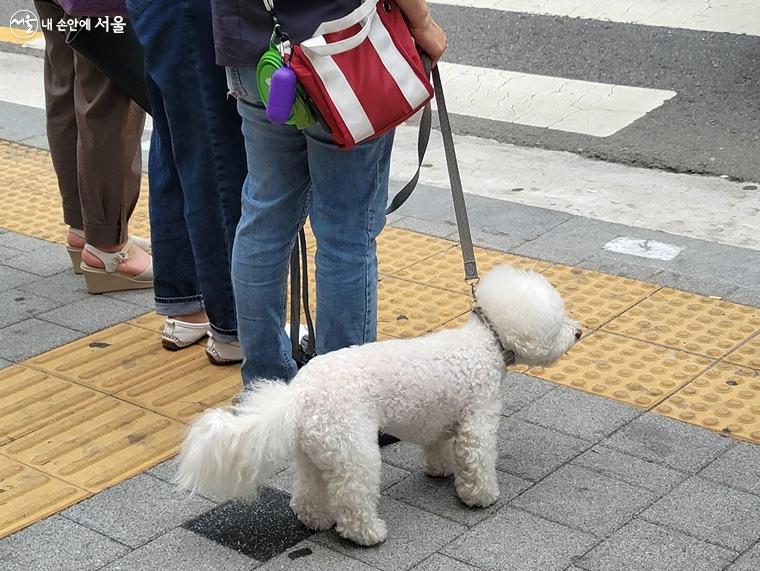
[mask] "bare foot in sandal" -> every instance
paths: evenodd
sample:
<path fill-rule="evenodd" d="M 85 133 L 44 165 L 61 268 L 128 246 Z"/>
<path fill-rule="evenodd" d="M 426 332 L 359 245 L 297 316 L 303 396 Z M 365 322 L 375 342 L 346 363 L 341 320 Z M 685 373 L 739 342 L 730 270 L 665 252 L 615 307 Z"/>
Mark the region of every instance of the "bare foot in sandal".
<path fill-rule="evenodd" d="M 152 288 L 153 284 L 152 257 L 134 244 L 131 239 L 121 247 L 109 248 L 105 250 L 86 244 L 82 252 L 82 261 L 81 268 L 88 292 L 95 294 L 127 290 Z"/>

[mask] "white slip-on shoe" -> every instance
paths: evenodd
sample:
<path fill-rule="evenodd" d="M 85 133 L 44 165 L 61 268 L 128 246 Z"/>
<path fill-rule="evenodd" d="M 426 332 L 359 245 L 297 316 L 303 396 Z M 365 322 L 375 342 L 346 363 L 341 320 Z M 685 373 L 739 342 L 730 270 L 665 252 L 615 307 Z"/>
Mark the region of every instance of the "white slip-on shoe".
<path fill-rule="evenodd" d="M 164 328 L 162 334 L 162 343 L 165 348 L 176 351 L 190 346 L 202 339 L 209 333 L 209 322 L 196 323 L 186 322 L 167 317 L 165 321 Z"/>
<path fill-rule="evenodd" d="M 209 331 L 209 338 L 207 342 L 206 351 L 207 356 L 210 362 L 215 365 L 226 365 L 239 363 L 243 361 L 243 356 L 239 341 L 229 342 L 224 342 L 214 339 L 213 332 Z"/>

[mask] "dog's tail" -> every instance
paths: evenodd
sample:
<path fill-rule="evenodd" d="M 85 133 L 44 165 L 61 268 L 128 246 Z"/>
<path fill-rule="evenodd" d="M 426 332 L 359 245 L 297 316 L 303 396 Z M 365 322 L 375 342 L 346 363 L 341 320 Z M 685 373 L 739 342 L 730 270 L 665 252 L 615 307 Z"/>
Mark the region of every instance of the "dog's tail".
<path fill-rule="evenodd" d="M 292 454 L 295 440 L 295 429 L 299 406 L 294 390 L 288 384 L 274 381 L 257 382 L 254 388 L 234 410 L 214 409 L 206 412 L 191 425 L 182 446 L 177 473 L 174 480 L 181 488 L 209 494 L 216 498 L 255 497 L 260 486 L 283 465 Z"/>

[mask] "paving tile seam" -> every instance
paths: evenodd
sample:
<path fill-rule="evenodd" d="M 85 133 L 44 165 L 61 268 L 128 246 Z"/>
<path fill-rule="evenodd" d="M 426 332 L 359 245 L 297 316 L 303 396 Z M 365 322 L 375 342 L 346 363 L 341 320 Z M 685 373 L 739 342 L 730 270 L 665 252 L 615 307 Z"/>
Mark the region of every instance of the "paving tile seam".
<path fill-rule="evenodd" d="M 119 539 L 109 536 L 102 532 L 84 523 L 71 518 L 62 511 L 54 515 L 59 516 L 76 525 L 83 527 L 88 530 L 97 534 L 98 535 L 118 544 L 123 547 L 127 548 L 131 551 L 137 549 L 120 541 Z M 104 567 L 108 566 L 112 561 L 103 566 Z M 140 547 L 144 547 L 143 543 Z M 102 567 L 97 568 L 101 569 Z"/>
<path fill-rule="evenodd" d="M 713 462 L 710 462 L 698 470 L 692 477 L 697 478 L 705 483 L 713 486 L 717 486 L 729 489 L 744 495 L 749 495 L 754 496 L 760 499 L 760 493 L 754 492 L 747 489 L 741 488 L 734 485 L 733 484 L 715 480 L 706 476 L 702 475 L 703 470 Z M 726 453 L 735 447 L 733 446 L 726 448 Z M 756 541 L 760 542 L 760 535 Z"/>
<path fill-rule="evenodd" d="M 698 473 L 682 480 L 677 484 L 669 488 L 665 489 L 660 493 L 652 492 L 654 495 L 653 499 L 631 516 L 628 520 L 608 534 L 603 541 L 605 541 L 611 537 L 621 529 L 633 521 L 638 520 L 642 520 L 648 523 L 665 528 L 673 532 L 679 533 L 700 541 L 735 552 L 735 550 L 729 547 L 699 538 L 687 532 L 670 527 L 666 525 L 651 521 L 642 516 L 645 512 L 668 495 L 672 493 L 693 477 L 698 477 Z M 700 471 L 705 467 L 703 466 Z"/>
<path fill-rule="evenodd" d="M 485 569 L 474 564 L 461 559 L 459 557 L 449 554 L 445 554 L 441 552 L 442 548 L 447 546 L 443 546 L 428 556 L 423 560 L 415 565 L 413 569 L 421 565 L 436 555 L 448 558 L 467 566 L 472 567 L 476 569 Z M 467 531 L 460 535 L 454 539 L 458 539 L 468 532 L 473 528 L 469 528 Z M 453 543 L 453 539 L 449 544 Z"/>
<path fill-rule="evenodd" d="M 594 440 L 574 434 L 552 426 L 546 426 L 538 422 L 517 417 L 515 419 L 527 424 L 544 429 L 551 430 L 576 439 L 586 442 L 591 442 L 593 446 L 599 445 L 604 440 L 608 439 L 621 430 L 650 411 L 627 403 L 622 403 L 638 411 L 636 415 L 608 434 L 603 435 Z M 622 402 L 615 399 L 611 399 L 603 395 L 597 395 L 601 398 L 615 402 Z M 537 400 L 546 396 L 547 392 Z M 517 413 L 525 409 L 517 409 Z M 566 387 L 574 390 L 578 390 L 571 387 Z M 584 469 L 590 469 L 584 467 Z"/>
<path fill-rule="evenodd" d="M 529 509 L 521 506 L 513 505 L 511 501 L 500 508 L 493 513 L 496 515 L 503 511 L 507 511 L 509 509 L 519 511 L 530 516 L 550 522 L 554 524 L 581 534 L 594 538 L 596 542 L 592 548 L 597 546 L 601 543 L 606 540 L 608 536 L 603 536 L 568 523 L 562 522 L 542 514 L 532 511 Z"/>
<path fill-rule="evenodd" d="M 606 326 L 626 313 L 632 310 L 666 287 L 662 285 L 641 280 L 633 280 L 643 284 L 657 286 L 645 296 L 624 309 L 617 314 L 611 317 L 593 329 L 597 331 L 602 330 Z M 624 279 L 629 280 L 634 279 L 620 276 L 615 276 L 612 274 L 606 274 L 603 272 L 596 272 L 593 270 L 585 270 L 599 274 L 611 276 L 618 279 Z M 620 335 L 625 337 L 625 335 Z M 634 339 L 636 338 L 628 337 Z"/>
<path fill-rule="evenodd" d="M 725 358 L 731 354 L 737 352 L 744 347 L 757 339 L 760 339 L 760 328 L 757 332 L 751 335 L 733 349 Z M 749 365 L 740 365 L 752 369 L 756 369 L 759 367 L 753 367 Z"/>
<path fill-rule="evenodd" d="M 675 534 L 679 534 L 699 542 L 705 543 L 711 546 L 720 548 L 736 554 L 736 558 L 722 569 L 726 569 L 730 567 L 743 552 L 738 552 L 735 548 L 706 539 L 699 537 L 688 531 L 677 528 L 665 523 L 658 522 L 639 515 L 637 519 L 638 519 L 656 527 L 660 527 Z"/>
<path fill-rule="evenodd" d="M 757 547 L 760 547 L 760 537 L 757 541 L 738 553 L 734 559 L 721 570 L 725 571 L 730 569 L 730 567 L 746 554 L 752 551 Z"/>
<path fill-rule="evenodd" d="M 550 225 L 539 235 L 533 238 L 524 240 L 517 245 L 511 248 L 510 252 L 518 249 L 524 246 L 532 243 L 542 238 L 543 235 L 553 231 L 568 223 L 573 219 L 573 215 L 566 213 L 562 213 L 565 214 L 565 219 L 558 221 L 555 225 Z M 514 255 L 520 255 L 519 253 Z"/>
<path fill-rule="evenodd" d="M 631 403 L 622 399 L 618 399 L 606 394 L 599 394 L 594 392 L 571 386 L 539 376 L 536 372 L 531 373 L 535 368 L 528 369 L 524 374 L 531 376 L 533 378 L 550 382 L 560 386 L 567 386 L 575 390 L 579 390 L 588 394 L 616 402 L 620 402 L 646 412 L 656 412 L 655 408 L 661 405 L 667 400 L 684 389 L 698 378 L 721 362 L 701 355 L 681 350 L 617 333 L 598 329 L 590 329 L 590 333 L 584 338 L 588 338 L 595 334 L 600 332 L 605 334 L 623 338 L 636 342 L 656 346 L 674 352 L 683 353 L 709 361 L 713 361 L 704 369 L 695 374 L 693 378 L 685 383 L 671 394 L 667 394 L 655 401 L 650 405 L 640 405 L 636 403 Z M 692 423 L 688 423 L 711 431 L 720 433 L 720 431 L 711 429 L 700 424 Z M 681 422 L 685 421 L 671 417 L 667 417 Z M 662 416 L 667 416 L 659 413 Z"/>
<path fill-rule="evenodd" d="M 605 334 L 624 338 L 632 341 L 655 346 L 675 352 L 682 353 L 695 357 L 710 361 L 712 361 L 710 368 L 722 361 L 729 355 L 727 354 L 719 358 L 715 358 L 691 351 L 685 349 L 675 348 L 659 343 L 620 333 L 613 331 L 606 330 L 601 327 L 593 330 L 595 332 L 601 332 Z M 624 315 L 623 313 L 610 320 L 607 324 Z M 628 309 L 634 309 L 632 307 Z"/>
<path fill-rule="evenodd" d="M 397 482 L 395 482 L 383 490 L 381 490 L 381 495 L 385 496 L 395 501 L 402 503 L 407 506 L 414 508 L 456 524 L 464 526 L 466 529 L 461 535 L 468 532 L 478 525 L 494 516 L 499 510 L 508 505 L 522 493 L 535 486 L 538 482 L 533 482 L 504 470 L 497 469 L 496 472 L 519 479 L 531 484 L 520 494 L 514 496 L 502 506 L 489 514 L 483 519 L 471 524 L 465 523 L 450 516 L 435 512 L 417 504 L 412 503 L 406 499 L 392 496 L 386 493 L 415 475 L 414 471 Z M 432 479 L 449 480 L 453 483 L 453 476 L 443 477 L 445 478 L 426 476 Z M 488 510 L 490 506 L 485 508 L 468 508 L 466 509 L 484 510 Z M 457 494 L 457 500 L 463 508 L 467 506 L 461 502 Z M 456 494 L 455 489 L 450 492 Z M 392 464 L 384 461 L 392 466 Z"/>
<path fill-rule="evenodd" d="M 593 531 L 583 529 L 567 523 L 558 521 L 539 513 L 534 512 L 525 507 L 511 505 L 514 500 L 525 491 L 522 492 L 508 503 L 497 510 L 496 514 L 509 506 L 515 509 L 528 513 L 534 516 L 593 537 L 598 541 L 577 558 L 581 559 L 585 558 L 590 552 L 609 539 L 627 525 L 636 520 L 643 520 L 655 525 L 661 525 L 641 517 L 644 512 L 680 486 L 691 477 L 689 476 L 673 486 L 664 489 L 659 493 L 649 490 L 628 482 L 624 482 L 632 487 L 647 491 L 652 494 L 652 499 L 631 515 L 619 525 L 606 533 L 601 535 Z M 705 541 L 678 530 L 676 530 L 663 525 L 661 526 L 701 541 Z M 600 473 L 590 468 L 579 466 L 577 467 L 583 470 L 598 474 Z M 543 479 L 545 479 L 554 474 L 568 463 L 564 463 Z M 727 547 L 717 544 L 712 544 L 725 549 Z M 604 473 L 602 476 L 609 478 Z"/>
<path fill-rule="evenodd" d="M 731 432 L 726 429 L 711 428 L 705 425 L 697 419 L 692 422 L 657 410 L 658 407 L 674 397 L 680 396 L 685 391 L 692 388 L 693 384 L 709 372 L 723 365 L 730 367 L 742 366 L 720 359 L 711 364 L 678 389 L 668 396 L 662 399 L 651 408 L 648 411 L 659 416 L 680 422 L 688 425 L 706 429 L 719 435 L 736 440 L 741 441 L 760 446 L 760 442 L 756 439 L 749 435 Z M 737 442 L 734 443 L 729 449 L 735 446 Z"/>
<path fill-rule="evenodd" d="M 401 279 L 394 275 L 403 271 L 419 263 L 427 261 L 434 257 L 457 247 L 459 243 L 443 238 L 439 238 L 416 232 L 400 229 L 406 232 L 422 236 L 430 237 L 450 244 L 449 246 L 433 253 L 426 257 L 415 261 L 403 267 L 395 269 L 391 272 L 380 272 L 380 275 L 387 277 L 391 277 L 397 279 Z M 394 226 L 386 226 L 392 228 Z M 403 281 L 409 281 L 408 279 Z M 425 285 L 424 283 L 419 285 Z"/>
<path fill-rule="evenodd" d="M 66 325 L 66 329 L 82 334 L 83 337 L 93 334 L 98 333 L 98 332 L 108 328 L 108 327 L 94 332 L 90 332 L 80 329 L 75 328 L 75 326 L 71 325 Z M 45 312 L 41 313 L 43 314 L 38 314 L 33 316 L 33 318 L 48 324 L 60 327 L 64 327 L 60 323 L 56 323 L 47 319 L 43 316 Z M 33 358 L 32 356 L 28 358 Z M 50 311 L 54 311 L 54 309 Z"/>

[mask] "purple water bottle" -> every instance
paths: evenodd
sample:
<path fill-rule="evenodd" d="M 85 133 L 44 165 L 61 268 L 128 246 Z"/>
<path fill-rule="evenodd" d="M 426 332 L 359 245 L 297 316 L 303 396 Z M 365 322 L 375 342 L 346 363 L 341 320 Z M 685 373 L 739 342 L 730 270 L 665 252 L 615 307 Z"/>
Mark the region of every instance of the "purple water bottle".
<path fill-rule="evenodd" d="M 276 70 L 272 76 L 270 86 L 269 95 L 266 107 L 266 113 L 269 120 L 275 124 L 285 124 L 290 118 L 295 100 L 297 82 L 295 72 L 287 65 Z"/>

